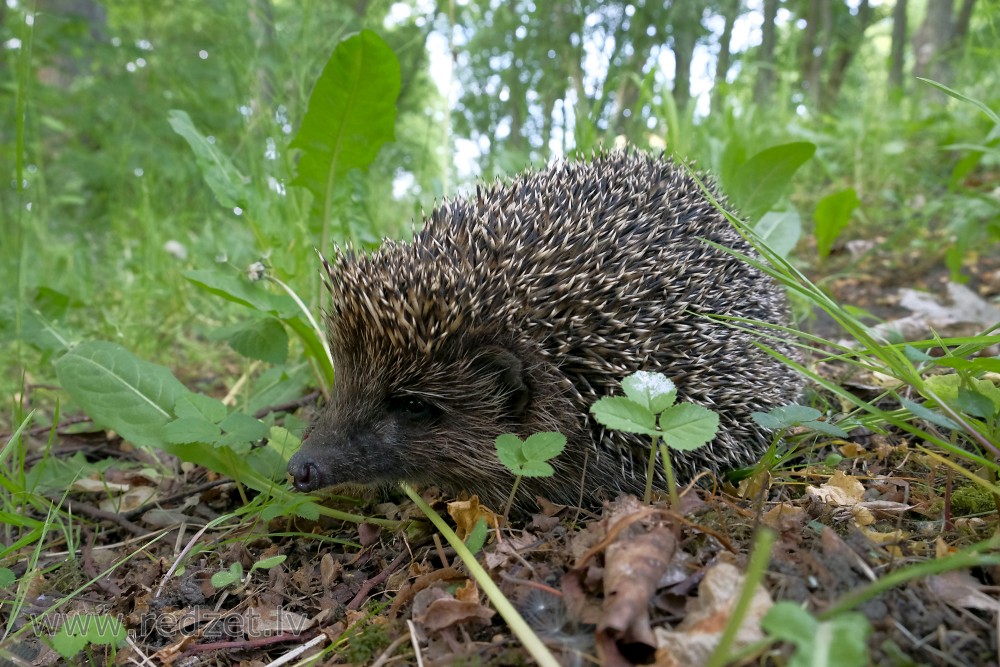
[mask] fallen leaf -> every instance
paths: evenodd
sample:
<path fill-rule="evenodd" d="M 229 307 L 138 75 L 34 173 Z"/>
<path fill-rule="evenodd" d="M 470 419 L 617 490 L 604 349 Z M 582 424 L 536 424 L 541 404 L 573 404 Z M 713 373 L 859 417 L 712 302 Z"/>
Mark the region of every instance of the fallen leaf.
<path fill-rule="evenodd" d="M 659 525 L 644 533 L 633 535 L 631 531 L 623 531 L 618 540 L 607 548 L 605 556 L 604 600 L 603 613 L 597 629 L 599 644 L 602 637 L 609 637 L 617 642 L 631 645 L 644 644 L 652 650 L 655 646 L 655 640 L 650 626 L 649 603 L 659 586 L 660 580 L 667 568 L 677 545 L 672 531 L 668 526 Z"/>
<path fill-rule="evenodd" d="M 463 541 L 473 529 L 480 518 L 485 518 L 488 527 L 497 526 L 500 522 L 500 517 L 489 509 L 481 505 L 477 496 L 472 496 L 468 501 L 455 501 L 448 503 L 447 508 L 449 514 L 456 523 L 456 532 Z"/>
<path fill-rule="evenodd" d="M 955 570 L 938 575 L 932 575 L 926 578 L 925 583 L 933 595 L 944 602 L 954 607 L 968 609 L 976 609 L 997 613 L 1000 609 L 1000 601 L 982 592 L 983 585 L 968 572 Z"/>
<path fill-rule="evenodd" d="M 808 521 L 809 517 L 804 509 L 787 503 L 779 503 L 762 515 L 762 522 L 766 525 L 780 532 L 784 532 L 797 529 L 803 525 Z"/>
<path fill-rule="evenodd" d="M 818 487 L 806 486 L 806 495 L 809 497 L 832 506 L 850 506 L 862 501 L 864 496 L 864 486 L 855 478 L 849 476 L 838 470 L 828 482 Z"/>
<path fill-rule="evenodd" d="M 659 667 L 698 667 L 705 664 L 714 651 L 731 615 L 733 607 L 744 586 L 745 578 L 739 569 L 730 563 L 720 562 L 707 570 L 699 588 L 699 596 L 691 599 L 687 616 L 673 631 L 658 627 L 655 632 L 657 647 L 655 664 Z M 774 603 L 765 588 L 758 587 L 754 592 L 750 605 L 737 633 L 730 651 L 735 652 L 764 638 L 759 623 Z"/>

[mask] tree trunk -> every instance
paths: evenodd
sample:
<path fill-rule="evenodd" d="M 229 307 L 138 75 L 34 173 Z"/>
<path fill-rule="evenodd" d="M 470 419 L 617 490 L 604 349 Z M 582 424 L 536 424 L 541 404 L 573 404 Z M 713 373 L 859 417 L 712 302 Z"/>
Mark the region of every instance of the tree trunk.
<path fill-rule="evenodd" d="M 913 36 L 913 49 L 915 58 L 914 69 L 915 76 L 930 77 L 947 84 L 950 79 L 950 72 L 945 64 L 943 54 L 952 37 L 953 0 L 931 0 L 928 4 L 925 19 Z"/>
<path fill-rule="evenodd" d="M 691 96 L 690 90 L 691 68 L 697 38 L 701 31 L 700 21 L 701 3 L 689 2 L 675 3 L 676 19 L 673 23 L 674 42 L 673 48 L 675 59 L 675 79 L 673 89 L 673 96 L 679 111 L 684 114 L 689 104 Z"/>
<path fill-rule="evenodd" d="M 808 89 L 812 95 L 814 108 L 819 109 L 824 105 L 823 72 L 830 57 L 835 31 L 832 0 L 818 0 L 820 25 L 818 29 L 819 39 L 811 65 L 808 82 Z"/>
<path fill-rule="evenodd" d="M 858 9 L 857 17 L 855 21 L 856 29 L 852 31 L 841 39 L 837 50 L 837 56 L 834 62 L 821 98 L 821 109 L 828 109 L 833 106 L 839 96 L 848 68 L 864 41 L 864 34 L 871 21 L 872 14 L 869 0 L 861 0 Z"/>
<path fill-rule="evenodd" d="M 896 0 L 893 12 L 893 22 L 891 42 L 889 77 L 888 81 L 891 93 L 898 99 L 904 93 L 903 78 L 905 62 L 905 50 L 907 35 L 907 0 Z"/>
<path fill-rule="evenodd" d="M 960 47 L 968 32 L 972 14 L 976 0 L 964 0 L 959 12 L 959 15 L 956 20 L 952 32 L 951 45 L 954 49 Z"/>
<path fill-rule="evenodd" d="M 720 48 L 717 60 L 713 87 L 712 92 L 711 108 L 713 112 L 722 108 L 722 98 L 727 86 L 727 76 L 731 63 L 731 50 L 730 45 L 734 23 L 740 12 L 741 6 L 740 0 L 728 0 L 723 6 L 724 27 L 720 39 Z"/>
<path fill-rule="evenodd" d="M 775 22 L 778 6 L 778 0 L 764 0 L 764 11 L 762 31 L 762 41 L 759 52 L 757 78 L 755 83 L 754 96 L 754 102 L 761 107 L 769 104 L 773 91 L 775 76 L 775 70 L 774 55 L 776 40 Z"/>
<path fill-rule="evenodd" d="M 803 88 L 808 94 L 816 94 L 810 90 L 810 86 L 814 85 L 813 76 L 816 57 L 815 51 L 820 20 L 820 2 L 812 0 L 803 0 L 804 10 L 802 14 L 806 22 L 806 26 L 802 35 L 799 47 L 799 59 L 800 79 Z"/>

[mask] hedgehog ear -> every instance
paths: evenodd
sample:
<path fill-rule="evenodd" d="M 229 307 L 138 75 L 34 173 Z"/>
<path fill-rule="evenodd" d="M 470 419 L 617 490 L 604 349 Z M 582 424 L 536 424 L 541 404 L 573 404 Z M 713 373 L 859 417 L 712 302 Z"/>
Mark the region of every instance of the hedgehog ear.
<path fill-rule="evenodd" d="M 504 347 L 487 347 L 480 355 L 477 360 L 485 372 L 495 375 L 498 384 L 502 393 L 506 396 L 507 406 L 512 416 L 520 416 L 526 408 L 530 398 L 530 390 L 525 380 L 522 361 L 513 353 Z"/>

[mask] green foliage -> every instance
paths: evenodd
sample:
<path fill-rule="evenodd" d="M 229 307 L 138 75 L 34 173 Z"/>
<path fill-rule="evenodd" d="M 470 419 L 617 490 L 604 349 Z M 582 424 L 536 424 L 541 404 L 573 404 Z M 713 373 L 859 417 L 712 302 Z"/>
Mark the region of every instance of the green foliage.
<path fill-rule="evenodd" d="M 81 344 L 56 361 L 56 370 L 63 388 L 97 422 L 116 431 L 134 444 L 160 448 L 167 452 L 238 480 L 258 490 L 269 490 L 275 480 L 283 479 L 287 450 L 277 451 L 271 442 L 267 447 L 252 447 L 253 443 L 269 433 L 264 423 L 240 412 L 229 412 L 228 408 L 213 398 L 190 392 L 164 367 L 139 359 L 123 348 L 113 343 L 94 341 Z"/>
<path fill-rule="evenodd" d="M 801 217 L 795 209 L 790 209 L 781 211 L 773 210 L 769 211 L 762 216 L 753 227 L 754 231 L 764 243 L 780 256 L 785 257 L 789 256 L 798 242 L 801 235 Z"/>
<path fill-rule="evenodd" d="M 783 601 L 775 604 L 761 621 L 762 628 L 774 638 L 794 645 L 796 649 L 788 665 L 792 667 L 816 667 L 820 665 L 835 667 L 857 667 L 869 664 L 866 642 L 873 629 L 863 614 L 855 612 L 843 612 L 827 620 L 819 621 L 797 604 Z"/>
<path fill-rule="evenodd" d="M 498 458 L 516 477 L 504 511 L 504 518 L 508 516 L 522 477 L 551 477 L 555 471 L 548 461 L 561 454 L 567 444 L 565 436 L 556 432 L 542 432 L 533 434 L 523 441 L 515 434 L 504 434 L 497 437 L 495 444 Z"/>
<path fill-rule="evenodd" d="M 853 188 L 848 188 L 824 197 L 817 205 L 814 214 L 816 225 L 815 229 L 818 255 L 822 258 L 828 256 L 837 237 L 847 226 L 853 212 L 861 203 Z"/>
<path fill-rule="evenodd" d="M 809 142 L 794 142 L 771 147 L 755 154 L 737 169 L 731 183 L 723 183 L 734 203 L 741 213 L 752 221 L 757 221 L 776 204 L 779 199 L 788 189 L 794 173 L 816 153 L 816 146 Z"/>
<path fill-rule="evenodd" d="M 469 551 L 473 554 L 478 554 L 483 547 L 489 534 L 489 527 L 484 517 L 480 517 L 476 522 L 472 529 L 466 537 L 465 544 Z"/>
<path fill-rule="evenodd" d="M 284 327 L 291 329 L 301 342 L 305 356 L 312 363 L 321 386 L 328 387 L 332 384 L 334 370 L 332 360 L 323 332 L 297 295 L 277 279 L 271 277 L 270 282 L 286 289 L 287 294 L 275 294 L 260 286 L 259 273 L 266 274 L 266 268 L 255 266 L 247 278 L 215 270 L 188 271 L 183 275 L 193 284 L 209 293 L 252 310 L 255 316 L 250 322 L 216 331 L 216 337 L 226 338 L 233 349 L 252 359 L 275 360 L 287 357 L 288 336 Z"/>
<path fill-rule="evenodd" d="M 195 156 L 199 171 L 220 205 L 229 209 L 247 207 L 252 194 L 251 189 L 247 187 L 246 179 L 235 167 L 227 155 L 217 146 L 196 129 L 189 115 L 185 111 L 176 109 L 167 112 L 167 120 L 174 131 L 186 140 Z"/>
<path fill-rule="evenodd" d="M 242 565 L 238 562 L 232 563 L 228 570 L 224 570 L 214 573 L 211 578 L 211 582 L 214 587 L 218 589 L 222 589 L 236 584 L 249 582 L 249 577 L 255 570 L 269 570 L 279 565 L 285 561 L 288 556 L 281 554 L 257 561 L 251 566 L 250 571 L 247 575 L 247 582 L 244 582 L 244 573 Z"/>
<path fill-rule="evenodd" d="M 55 366 L 61 385 L 92 418 L 99 423 L 112 426 L 122 437 L 139 445 L 159 446 L 165 444 L 163 429 L 173 415 L 173 409 L 179 398 L 187 394 L 187 390 L 168 369 L 139 359 L 114 343 L 91 341 L 79 345 L 57 360 Z"/>
<path fill-rule="evenodd" d="M 802 426 L 834 437 L 845 438 L 849 436 L 845 430 L 825 421 L 821 421 L 822 413 L 814 408 L 795 404 L 773 408 L 766 413 L 756 411 L 751 414 L 752 419 L 763 428 L 772 431 L 783 431 L 795 426 Z"/>
<path fill-rule="evenodd" d="M 644 501 L 649 503 L 658 445 L 668 489 L 674 506 L 679 506 L 668 449 L 690 451 L 705 445 L 715 437 L 719 423 L 718 414 L 704 407 L 690 403 L 674 404 L 678 393 L 673 382 L 660 373 L 638 371 L 621 381 L 626 397 L 602 397 L 591 408 L 591 413 L 598 422 L 611 429 L 651 436 L 651 446 Z"/>
<path fill-rule="evenodd" d="M 316 83 L 299 131 L 289 147 L 301 149 L 296 178 L 291 184 L 306 187 L 313 195 L 314 215 L 323 221 L 325 231 L 331 217 L 333 203 L 332 188 L 339 183 L 339 179 L 351 169 L 365 169 L 373 162 L 384 143 L 393 140 L 396 115 L 396 101 L 400 91 L 400 66 L 395 54 L 386 42 L 374 32 L 365 29 L 359 34 L 344 40 L 337 46 Z M 323 233 L 324 241 L 330 237 Z"/>
<path fill-rule="evenodd" d="M 126 630 L 119 619 L 110 615 L 86 614 L 79 614 L 67 617 L 61 627 L 49 639 L 53 647 L 64 659 L 69 660 L 89 646 L 107 646 L 114 649 L 123 645 L 126 638 Z"/>
<path fill-rule="evenodd" d="M 235 562 L 230 565 L 229 569 L 220 571 L 213 574 L 210 581 L 215 588 L 222 589 L 239 583 L 243 580 L 244 572 L 242 566 L 239 562 Z"/>
<path fill-rule="evenodd" d="M 530 435 L 524 442 L 514 434 L 505 434 L 498 437 L 495 442 L 498 457 L 502 463 L 516 475 L 528 477 L 551 477 L 554 473 L 554 469 L 547 461 L 561 454 L 566 444 L 565 436 L 556 432 L 541 432 Z"/>

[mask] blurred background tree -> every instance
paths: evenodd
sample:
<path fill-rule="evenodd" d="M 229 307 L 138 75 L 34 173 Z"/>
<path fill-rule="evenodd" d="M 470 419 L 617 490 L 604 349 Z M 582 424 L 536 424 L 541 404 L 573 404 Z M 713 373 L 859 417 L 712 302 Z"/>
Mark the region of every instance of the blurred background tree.
<path fill-rule="evenodd" d="M 913 77 L 928 76 L 996 109 L 1000 107 L 1000 40 L 997 33 L 997 0 L 715 0 L 669 1 L 525 0 L 360 0 L 301 4 L 275 0 L 138 3 L 124 0 L 16 0 L 0 5 L 1 148 L 5 177 L 0 228 L 7 256 L 0 279 L 17 287 L 0 304 L 9 331 L 14 300 L 56 301 L 87 335 L 132 340 L 151 355 L 199 355 L 191 333 L 225 322 L 227 311 L 191 292 L 179 272 L 227 261 L 237 269 L 263 257 L 283 279 L 312 298 L 316 236 L 305 193 L 290 187 L 296 154 L 286 148 L 303 115 L 312 85 L 339 40 L 365 27 L 378 32 L 395 50 L 403 72 L 395 139 L 366 174 L 352 174 L 340 190 L 338 240 L 373 246 L 382 236 L 402 237 L 437 198 L 459 192 L 477 178 L 493 178 L 566 155 L 621 143 L 672 153 L 722 177 L 757 151 L 781 142 L 810 141 L 818 147 L 786 204 L 800 211 L 807 232 L 815 202 L 833 192 L 853 187 L 861 201 L 847 237 L 873 237 L 947 261 L 955 275 L 979 248 L 994 248 L 1000 232 L 997 198 L 999 129 L 982 111 L 938 92 Z M 190 149 L 165 120 L 170 109 L 184 110 L 268 203 L 257 211 L 219 207 L 200 175 Z"/>

